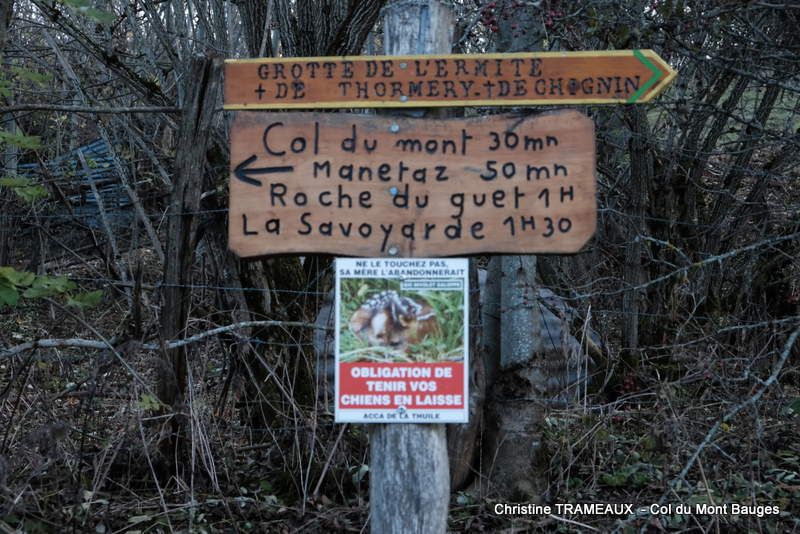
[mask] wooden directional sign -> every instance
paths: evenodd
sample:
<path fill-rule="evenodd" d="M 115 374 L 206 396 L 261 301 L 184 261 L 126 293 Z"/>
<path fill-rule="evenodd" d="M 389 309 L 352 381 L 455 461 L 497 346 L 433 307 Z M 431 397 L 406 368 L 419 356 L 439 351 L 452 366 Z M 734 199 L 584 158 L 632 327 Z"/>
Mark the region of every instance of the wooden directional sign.
<path fill-rule="evenodd" d="M 494 252 L 519 253 L 566 253 L 578 251 L 594 233 L 596 223 L 594 122 L 577 111 L 561 111 L 534 117 L 500 116 L 445 120 L 403 119 L 346 114 L 295 113 L 275 114 L 239 112 L 232 127 L 229 227 L 229 247 L 241 257 L 270 254 L 322 252 L 358 256 L 445 256 Z"/>
<path fill-rule="evenodd" d="M 382 56 L 295 58 L 268 58 L 225 61 L 225 107 L 229 109 L 471 106 L 495 106 L 644 103 L 650 101 L 672 81 L 677 73 L 652 50 L 528 53 L 460 55 Z"/>

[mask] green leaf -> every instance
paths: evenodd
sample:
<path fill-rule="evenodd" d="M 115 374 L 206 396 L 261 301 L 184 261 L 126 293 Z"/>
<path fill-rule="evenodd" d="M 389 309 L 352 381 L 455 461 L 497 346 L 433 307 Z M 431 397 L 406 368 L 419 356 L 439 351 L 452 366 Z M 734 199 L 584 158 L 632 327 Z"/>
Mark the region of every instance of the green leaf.
<path fill-rule="evenodd" d="M 24 202 L 32 203 L 40 199 L 48 196 L 48 191 L 42 186 L 37 184 L 29 186 L 13 188 L 14 193 L 18 195 Z"/>
<path fill-rule="evenodd" d="M 13 134 L 4 130 L 0 130 L 0 144 L 8 144 L 16 146 L 23 149 L 30 149 L 34 150 L 41 147 L 41 138 L 38 136 L 28 136 L 20 134 Z"/>
<path fill-rule="evenodd" d="M 45 297 L 50 296 L 54 293 L 50 289 L 41 287 L 33 287 L 26 290 L 22 295 L 23 297 L 31 299 Z"/>
<path fill-rule="evenodd" d="M 628 479 L 628 474 L 621 471 L 619 471 L 612 474 L 606 473 L 602 474 L 600 478 L 601 482 L 609 486 L 616 487 L 620 487 L 625 485 Z"/>
<path fill-rule="evenodd" d="M 19 294 L 16 288 L 5 280 L 0 280 L 0 309 L 6 305 L 12 306 L 16 306 L 19 298 Z"/>
<path fill-rule="evenodd" d="M 601 475 L 600 480 L 606 485 L 614 487 L 620 487 L 628 485 L 639 486 L 643 486 L 652 479 L 646 471 L 648 464 L 638 463 L 623 466 L 613 473 L 605 473 Z"/>
<path fill-rule="evenodd" d="M 73 306 L 83 309 L 95 306 L 100 303 L 103 295 L 103 290 L 97 290 L 89 292 L 77 294 L 68 298 L 67 304 Z"/>
<path fill-rule="evenodd" d="M 90 0 L 63 0 L 63 3 L 69 7 L 78 10 L 83 9 L 87 9 L 92 6 Z"/>
<path fill-rule="evenodd" d="M 30 288 L 23 293 L 23 297 L 28 298 L 40 298 L 60 294 L 75 288 L 75 284 L 65 277 L 52 277 L 51 276 L 37 276 Z"/>
<path fill-rule="evenodd" d="M 32 183 L 30 179 L 20 176 L 6 176 L 0 179 L 0 186 L 12 188 L 10 189 L 25 202 L 32 203 L 41 198 L 48 196 L 48 191 L 41 185 Z"/>
<path fill-rule="evenodd" d="M 25 202 L 32 203 L 41 198 L 48 196 L 48 191 L 42 186 L 38 184 L 32 184 L 29 178 L 17 176 L 7 176 L 0 179 L 0 186 L 8 187 Z"/>
<path fill-rule="evenodd" d="M 116 19 L 116 15 L 112 12 L 101 10 L 94 8 L 89 8 L 83 13 L 92 19 L 96 22 L 100 24 L 111 25 Z"/>
<path fill-rule="evenodd" d="M 28 178 L 16 176 L 7 176 L 0 178 L 0 186 L 8 187 L 12 188 L 26 186 L 30 184 L 30 180 Z"/>
<path fill-rule="evenodd" d="M 64 276 L 58 276 L 60 277 L 50 278 L 50 282 L 53 288 L 60 292 L 68 291 L 76 287 L 75 283 L 70 280 Z"/>
<path fill-rule="evenodd" d="M 654 450 L 658 446 L 655 437 L 651 434 L 647 434 L 640 439 L 640 443 L 645 450 L 650 451 Z"/>
<path fill-rule="evenodd" d="M 360 299 L 364 298 L 366 294 L 369 290 L 369 286 L 365 284 L 358 288 L 357 295 L 358 298 Z"/>
<path fill-rule="evenodd" d="M 49 74 L 17 66 L 12 66 L 11 70 L 18 78 L 38 84 L 43 84 L 51 80 L 53 76 Z"/>
<path fill-rule="evenodd" d="M 22 271 L 18 271 L 11 267 L 0 267 L 0 279 L 4 279 L 12 285 L 19 287 L 22 286 L 26 287 L 31 285 L 35 278 L 35 274 L 33 273 Z"/>
<path fill-rule="evenodd" d="M 140 398 L 138 404 L 141 409 L 145 411 L 155 411 L 159 409 L 162 405 L 160 401 L 154 396 L 148 393 L 144 393 Z"/>
<path fill-rule="evenodd" d="M 63 3 L 75 11 L 88 17 L 101 24 L 112 24 L 116 19 L 116 15 L 112 12 L 98 9 L 91 6 L 91 2 L 88 0 L 62 0 Z"/>
<path fill-rule="evenodd" d="M 630 484 L 635 487 L 641 487 L 645 486 L 652 481 L 651 477 L 648 473 L 639 471 L 634 473 L 633 473 L 630 480 Z"/>

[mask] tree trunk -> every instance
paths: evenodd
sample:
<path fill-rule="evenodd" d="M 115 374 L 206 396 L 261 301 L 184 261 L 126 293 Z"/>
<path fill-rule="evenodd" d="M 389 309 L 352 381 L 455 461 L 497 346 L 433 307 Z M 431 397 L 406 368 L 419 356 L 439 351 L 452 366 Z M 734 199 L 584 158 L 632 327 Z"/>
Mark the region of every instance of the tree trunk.
<path fill-rule="evenodd" d="M 189 314 L 191 298 L 191 275 L 197 226 L 196 215 L 199 209 L 206 158 L 206 149 L 221 89 L 221 76 L 222 62 L 220 58 L 197 57 L 192 60 L 176 155 L 176 173 L 170 198 L 167 249 L 165 260 L 160 335 L 164 342 L 184 335 Z M 173 418 L 170 425 L 171 435 L 161 443 L 166 461 L 173 460 L 177 472 L 183 458 L 182 421 L 186 408 L 183 401 L 187 377 L 187 352 L 185 347 L 165 351 L 159 371 L 157 392 L 160 400 L 173 412 Z"/>
<path fill-rule="evenodd" d="M 446 434 L 445 425 L 424 424 L 386 424 L 372 426 L 370 436 L 370 486 L 371 530 L 375 533 L 433 533 L 446 531 L 450 488 Z M 413 1 L 393 2 L 386 7 L 384 23 L 385 53 L 392 55 L 427 53 L 450 53 L 455 16 L 450 8 L 435 0 L 425 2 Z"/>
<path fill-rule="evenodd" d="M 485 405 L 486 383 L 486 370 L 481 343 L 482 329 L 473 325 L 480 322 L 481 313 L 479 281 L 476 260 L 471 258 L 469 274 L 469 316 L 470 320 L 469 333 L 469 422 L 465 424 L 452 424 L 447 427 L 447 443 L 450 471 L 450 484 L 452 490 L 459 490 L 467 484 L 475 470 L 474 465 L 478 449 L 478 438 L 483 425 L 483 413 Z"/>
<path fill-rule="evenodd" d="M 636 106 L 626 110 L 631 132 L 630 145 L 629 208 L 631 227 L 626 246 L 623 277 L 626 287 L 633 288 L 642 283 L 645 278 L 642 256 L 644 249 L 642 238 L 646 231 L 644 220 L 647 198 L 648 185 L 654 180 L 653 160 L 648 151 L 648 126 L 644 111 Z M 639 358 L 639 333 L 641 289 L 627 289 L 622 296 L 622 328 L 623 360 L 628 368 L 622 371 L 626 373 L 637 366 Z"/>
<path fill-rule="evenodd" d="M 489 269 L 490 276 L 500 276 L 499 280 L 487 280 L 487 287 L 493 287 L 489 298 L 499 307 L 494 332 L 489 331 L 490 324 L 484 327 L 485 335 L 495 352 L 487 354 L 487 390 L 489 399 L 486 413 L 488 445 L 484 453 L 485 465 L 489 466 L 489 477 L 496 489 L 502 493 L 519 495 L 528 498 L 538 494 L 542 484 L 534 466 L 539 446 L 537 427 L 542 417 L 541 405 L 517 397 L 528 398 L 536 392 L 545 392 L 547 376 L 531 371 L 536 359 L 536 349 L 539 344 L 540 316 L 535 305 L 537 292 L 536 282 L 537 258 L 531 255 L 492 257 Z M 498 26 L 496 48 L 498 52 L 530 51 L 540 48 L 541 37 L 536 29 L 540 26 L 536 19 L 535 10 L 511 0 L 502 0 L 492 11 Z M 519 31 L 516 27 L 525 28 L 526 32 Z M 516 389 L 523 383 L 523 390 Z"/>
<path fill-rule="evenodd" d="M 487 355 L 487 359 L 494 359 L 491 383 L 487 384 L 487 390 L 491 392 L 486 418 L 487 424 L 488 447 L 484 452 L 485 463 L 489 470 L 489 478 L 499 493 L 529 499 L 538 496 L 544 485 L 536 466 L 537 454 L 540 448 L 538 425 L 543 415 L 541 404 L 529 402 L 532 396 L 543 396 L 547 391 L 547 376 L 539 370 L 537 349 L 540 344 L 540 315 L 537 305 L 536 256 L 497 256 L 491 259 L 489 273 L 500 273 L 500 282 L 492 281 L 500 290 L 493 290 L 495 302 L 499 295 L 499 352 Z M 496 340 L 494 350 L 498 349 Z"/>
<path fill-rule="evenodd" d="M 0 5 L 0 59 L 4 56 L 5 45 L 8 38 L 8 31 L 11 23 L 13 12 L 13 0 L 5 0 Z"/>

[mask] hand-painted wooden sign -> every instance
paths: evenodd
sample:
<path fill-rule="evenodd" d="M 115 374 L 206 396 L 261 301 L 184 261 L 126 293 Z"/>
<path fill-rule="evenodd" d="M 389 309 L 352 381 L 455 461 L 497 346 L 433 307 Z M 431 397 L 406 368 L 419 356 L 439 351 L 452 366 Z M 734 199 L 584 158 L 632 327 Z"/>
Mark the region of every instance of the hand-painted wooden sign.
<path fill-rule="evenodd" d="M 304 58 L 265 58 L 226 61 L 224 108 L 229 109 L 469 106 L 495 106 L 644 103 L 650 101 L 672 81 L 677 73 L 652 50 L 522 53 L 459 55 L 328 57 Z"/>
<path fill-rule="evenodd" d="M 594 233 L 596 223 L 594 122 L 577 111 L 562 111 L 533 117 L 501 116 L 443 120 L 406 119 L 345 114 L 294 113 L 274 114 L 239 112 L 232 126 L 229 231 L 229 247 L 241 257 L 281 253 L 327 252 L 340 255 L 433 257 L 492 252 L 521 253 L 566 253 L 578 251 Z"/>

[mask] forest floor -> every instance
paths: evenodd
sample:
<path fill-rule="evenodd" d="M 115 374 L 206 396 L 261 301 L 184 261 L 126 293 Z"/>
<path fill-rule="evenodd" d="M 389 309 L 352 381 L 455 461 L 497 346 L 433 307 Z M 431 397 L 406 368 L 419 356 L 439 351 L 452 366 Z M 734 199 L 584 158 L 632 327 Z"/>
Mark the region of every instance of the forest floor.
<path fill-rule="evenodd" d="M 170 424 L 154 394 L 158 354 L 131 346 L 119 353 L 71 348 L 31 351 L 0 360 L 0 413 L 2 440 L 0 447 L 0 532 L 115 532 L 364 532 L 368 530 L 368 438 L 363 425 L 335 425 L 324 401 L 306 406 L 294 403 L 285 416 L 260 427 L 243 418 L 244 378 L 230 374 L 228 347 L 212 337 L 191 350 L 190 397 L 185 402 L 188 433 L 185 472 L 178 478 L 165 475 L 170 464 L 161 444 Z M 449 527 L 454 532 L 539 532 L 607 531 L 800 532 L 800 392 L 796 381 L 770 390 L 759 403 L 722 425 L 683 482 L 677 476 L 726 407 L 721 392 L 738 369 L 694 367 L 697 371 L 659 380 L 645 367 L 626 382 L 626 394 L 610 403 L 599 395 L 568 409 L 550 410 L 543 424 L 540 460 L 550 482 L 539 503 L 630 503 L 638 507 L 658 503 L 770 505 L 780 507 L 779 515 L 726 515 L 594 516 L 581 513 L 497 516 L 493 506 L 504 501 L 483 474 L 477 474 L 469 487 L 453 493 Z M 125 337 L 125 295 L 107 290 L 102 305 L 80 311 L 43 301 L 22 301 L 17 308 L 0 311 L 0 330 L 4 347 L 35 339 Z M 714 361 L 708 357 L 711 345 L 684 348 L 674 361 Z M 197 311 L 207 304 L 199 294 L 192 325 L 201 330 L 209 326 Z M 89 272 L 75 269 L 71 278 L 91 277 Z M 145 312 L 155 311 L 153 300 L 144 299 Z M 743 399 L 749 392 L 725 392 Z M 308 361 L 314 361 L 313 347 L 307 348 Z"/>

